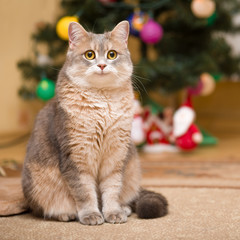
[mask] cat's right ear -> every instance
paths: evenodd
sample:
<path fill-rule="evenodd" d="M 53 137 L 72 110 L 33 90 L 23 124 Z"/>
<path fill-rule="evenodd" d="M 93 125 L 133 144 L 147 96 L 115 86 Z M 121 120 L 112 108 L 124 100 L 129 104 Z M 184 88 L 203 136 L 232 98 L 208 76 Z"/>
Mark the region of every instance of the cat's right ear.
<path fill-rule="evenodd" d="M 68 31 L 69 41 L 69 45 L 70 49 L 73 49 L 79 42 L 84 40 L 88 35 L 87 31 L 78 23 L 76 22 L 72 22 L 69 24 Z"/>

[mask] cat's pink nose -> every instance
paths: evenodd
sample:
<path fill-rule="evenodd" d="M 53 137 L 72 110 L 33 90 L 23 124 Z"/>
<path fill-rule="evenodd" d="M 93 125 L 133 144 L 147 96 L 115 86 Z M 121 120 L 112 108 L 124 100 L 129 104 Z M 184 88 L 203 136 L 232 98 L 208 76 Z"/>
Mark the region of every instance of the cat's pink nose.
<path fill-rule="evenodd" d="M 108 65 L 105 64 L 98 64 L 97 66 L 102 70 Z"/>

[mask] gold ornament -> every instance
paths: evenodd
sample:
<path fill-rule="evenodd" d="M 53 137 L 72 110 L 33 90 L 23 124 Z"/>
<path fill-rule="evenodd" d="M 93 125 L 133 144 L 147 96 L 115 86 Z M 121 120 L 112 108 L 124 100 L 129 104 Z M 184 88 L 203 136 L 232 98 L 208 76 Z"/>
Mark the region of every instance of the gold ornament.
<path fill-rule="evenodd" d="M 149 18 L 148 14 L 140 11 L 140 9 L 135 9 L 134 14 L 132 20 L 132 25 L 135 30 L 140 31 L 141 31 L 144 25 L 145 24 L 146 24 Z"/>
<path fill-rule="evenodd" d="M 215 2 L 212 0 L 193 0 L 191 4 L 191 9 L 194 15 L 199 18 L 207 18 L 209 17 L 215 12 L 216 6 Z"/>
<path fill-rule="evenodd" d="M 64 40 L 68 40 L 68 27 L 71 21 L 72 22 L 78 22 L 78 17 L 74 16 L 66 16 L 62 18 L 61 18 L 58 22 L 56 26 L 56 30 L 57 34 L 60 38 Z"/>
<path fill-rule="evenodd" d="M 202 73 L 200 77 L 200 79 L 203 85 L 200 95 L 205 96 L 210 95 L 215 89 L 216 84 L 214 78 L 208 73 Z"/>

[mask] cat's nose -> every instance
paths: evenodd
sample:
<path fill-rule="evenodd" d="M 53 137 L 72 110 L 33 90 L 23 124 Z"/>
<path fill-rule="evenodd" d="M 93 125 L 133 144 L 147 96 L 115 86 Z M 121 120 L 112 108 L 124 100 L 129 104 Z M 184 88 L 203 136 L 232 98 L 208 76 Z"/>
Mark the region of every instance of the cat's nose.
<path fill-rule="evenodd" d="M 102 70 L 108 65 L 105 64 L 98 64 L 97 66 Z"/>

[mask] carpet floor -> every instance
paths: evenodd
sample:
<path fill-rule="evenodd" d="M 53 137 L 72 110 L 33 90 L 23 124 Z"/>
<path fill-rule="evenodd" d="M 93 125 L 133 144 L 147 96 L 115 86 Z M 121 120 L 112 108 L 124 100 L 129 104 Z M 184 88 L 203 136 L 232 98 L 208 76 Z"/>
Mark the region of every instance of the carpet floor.
<path fill-rule="evenodd" d="M 118 225 L 104 224 L 100 226 L 84 226 L 77 222 L 71 222 L 67 223 L 51 221 L 46 221 L 36 218 L 29 214 L 20 215 L 0 218 L 0 239 L 5 240 L 40 240 L 44 239 L 59 240 L 111 240 L 115 239 L 122 240 L 128 240 L 132 239 L 141 240 L 147 240 L 151 239 L 156 240 L 160 239 L 169 240 L 181 239 L 186 240 L 191 239 L 198 240 L 217 240 L 240 239 L 240 203 L 239 190 L 230 189 L 202 188 L 150 188 L 152 190 L 163 193 L 167 198 L 169 202 L 169 214 L 163 218 L 148 220 L 138 219 L 135 214 L 128 218 L 128 223 Z"/>
<path fill-rule="evenodd" d="M 122 240 L 129 240 L 133 239 L 140 240 L 156 239 L 171 240 L 179 239 L 186 240 L 240 240 L 240 161 L 239 138 L 230 142 L 227 139 L 220 142 L 217 147 L 198 149 L 194 152 L 189 154 L 173 153 L 166 153 L 153 155 L 141 153 L 141 158 L 143 173 L 142 185 L 147 189 L 162 193 L 168 199 L 169 205 L 169 214 L 163 218 L 147 220 L 138 219 L 135 214 L 128 218 L 128 223 L 118 225 L 104 224 L 100 226 L 84 226 L 77 222 L 71 222 L 67 223 L 52 221 L 48 221 L 34 217 L 28 213 L 6 217 L 0 217 L 0 240 L 25 240 L 29 239 L 34 240 L 46 239 L 57 240 L 73 240 L 77 239 L 90 240 L 111 240 L 115 239 Z M 8 177 L 19 178 L 20 170 L 19 166 L 11 162 L 9 163 L 5 162 L 3 169 Z M 2 182 L 7 180 L 6 178 L 0 176 L 0 187 Z"/>

